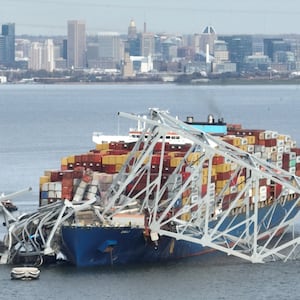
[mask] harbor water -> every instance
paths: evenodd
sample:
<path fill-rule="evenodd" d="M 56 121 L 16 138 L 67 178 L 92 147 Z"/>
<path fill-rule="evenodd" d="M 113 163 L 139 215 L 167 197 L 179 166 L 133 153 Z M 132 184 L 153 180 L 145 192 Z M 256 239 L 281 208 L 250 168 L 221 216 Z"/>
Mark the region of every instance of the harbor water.
<path fill-rule="evenodd" d="M 19 209 L 18 213 L 34 210 L 38 207 L 39 177 L 47 170 L 59 169 L 61 158 L 73 154 L 80 154 L 93 149 L 92 136 L 93 131 L 99 131 L 105 134 L 127 134 L 129 128 L 137 126 L 132 120 L 118 118 L 117 111 L 145 114 L 151 106 L 168 111 L 182 120 L 191 115 L 197 121 L 205 121 L 208 114 L 213 114 L 215 119 L 222 118 L 228 123 L 241 123 L 244 128 L 274 130 L 284 134 L 288 134 L 300 145 L 299 117 L 300 111 L 300 87 L 292 85 L 228 86 L 179 86 L 170 84 L 162 85 L 0 85 L 0 162 L 1 166 L 0 179 L 0 193 L 8 194 L 32 186 L 32 191 L 13 200 Z M 262 264 L 253 264 L 219 254 L 221 255 L 197 257 L 161 264 L 81 269 L 63 264 L 41 267 L 41 275 L 38 281 L 10 281 L 11 266 L 0 265 L 0 282 L 2 299 L 111 299 L 295 299 L 299 299 L 300 260 Z M 4 235 L 6 227 L 0 226 L 0 237 Z"/>

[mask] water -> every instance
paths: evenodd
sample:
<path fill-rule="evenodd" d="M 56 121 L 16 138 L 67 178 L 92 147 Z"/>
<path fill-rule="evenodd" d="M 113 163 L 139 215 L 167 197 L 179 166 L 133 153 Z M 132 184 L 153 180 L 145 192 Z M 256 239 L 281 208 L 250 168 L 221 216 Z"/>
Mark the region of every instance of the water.
<path fill-rule="evenodd" d="M 198 120 L 204 120 L 210 112 L 217 118 L 222 117 L 229 123 L 242 123 L 245 128 L 268 129 L 291 135 L 300 146 L 300 133 L 298 129 L 300 106 L 300 90 L 298 86 L 209 86 L 141 85 L 95 85 L 91 86 L 79 85 L 0 85 L 0 161 L 1 165 L 0 182 L 0 192 L 8 193 L 32 186 L 33 192 L 13 200 L 22 212 L 37 208 L 39 178 L 46 169 L 59 169 L 61 158 L 68 155 L 84 153 L 94 147 L 91 138 L 93 131 L 101 131 L 106 134 L 126 134 L 129 127 L 135 127 L 135 122 L 117 118 L 117 112 L 122 111 L 143 114 L 150 107 L 157 107 L 167 110 L 183 119 L 192 115 Z M 253 265 L 234 258 L 221 255 L 216 258 L 209 257 L 195 258 L 159 265 L 152 265 L 105 268 L 79 269 L 69 266 L 54 266 L 42 267 L 41 280 L 29 282 L 10 281 L 10 266 L 0 266 L 0 276 L 1 298 L 6 299 L 101 299 L 251 299 L 298 299 L 300 290 L 298 283 L 300 261 L 283 263 L 279 262 L 262 265 Z M 0 234 L 5 231 L 1 227 Z"/>

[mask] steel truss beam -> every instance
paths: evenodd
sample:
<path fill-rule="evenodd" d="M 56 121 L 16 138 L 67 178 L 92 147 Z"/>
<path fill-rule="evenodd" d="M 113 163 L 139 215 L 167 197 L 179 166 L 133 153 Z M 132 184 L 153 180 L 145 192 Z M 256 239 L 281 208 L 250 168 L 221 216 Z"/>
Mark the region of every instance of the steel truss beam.
<path fill-rule="evenodd" d="M 108 219 L 121 210 L 132 201 L 136 201 L 140 195 L 144 195 L 141 208 L 149 214 L 149 228 L 160 235 L 164 235 L 178 239 L 184 240 L 227 253 L 255 263 L 278 259 L 284 260 L 296 256 L 300 239 L 295 234 L 294 230 L 289 231 L 294 226 L 297 216 L 300 198 L 299 178 L 259 158 L 229 144 L 216 137 L 195 129 L 174 117 L 170 116 L 167 112 L 151 109 L 149 118 L 141 117 L 125 113 L 119 113 L 121 116 L 146 123 L 144 134 L 137 143 L 134 150 L 111 186 L 109 197 L 109 204 L 104 212 L 104 217 Z M 191 141 L 191 147 L 171 174 L 164 181 L 163 159 L 168 132 L 174 132 Z M 212 167 L 212 158 L 217 155 L 224 157 L 225 161 L 236 168 L 221 190 L 215 188 L 215 183 L 211 181 Z M 262 199 L 259 193 L 259 182 L 265 178 L 273 188 L 277 185 L 282 187 L 282 192 L 277 195 L 274 191 L 270 199 Z M 145 187 L 138 195 L 131 195 L 127 193 L 126 197 L 122 197 L 127 185 L 134 180 L 137 184 L 142 177 L 149 178 Z M 155 146 L 158 141 L 162 142 L 161 159 L 156 178 L 151 180 L 151 160 L 153 155 L 158 153 Z M 226 201 L 227 191 L 234 186 L 237 191 L 227 206 Z M 201 191 L 201 184 L 206 181 L 208 188 L 206 192 Z M 184 198 L 184 202 L 178 209 L 176 204 L 179 200 L 183 201 L 183 194 L 189 195 Z M 181 175 L 183 169 L 190 175 L 183 180 Z M 208 172 L 203 179 L 203 169 L 207 168 Z M 110 211 L 117 203 L 119 210 Z M 168 199 L 163 197 L 168 190 Z M 191 153 L 195 159 L 191 160 Z"/>

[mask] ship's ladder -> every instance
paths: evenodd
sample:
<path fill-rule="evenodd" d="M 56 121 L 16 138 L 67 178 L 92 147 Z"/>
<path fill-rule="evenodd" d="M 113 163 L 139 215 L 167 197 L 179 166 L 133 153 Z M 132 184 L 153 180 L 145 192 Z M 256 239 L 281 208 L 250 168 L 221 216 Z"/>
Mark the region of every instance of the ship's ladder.
<path fill-rule="evenodd" d="M 146 128 L 113 183 L 108 193 L 109 202 L 104 209 L 102 215 L 107 221 L 133 201 L 139 201 L 141 205 L 141 212 L 145 211 L 149 212 L 149 226 L 152 232 L 171 237 L 177 240 L 184 240 L 227 253 L 252 262 L 262 262 L 279 259 L 285 260 L 297 256 L 300 240 L 294 229 L 297 219 L 300 197 L 300 190 L 299 179 L 296 175 L 283 170 L 274 164 L 242 150 L 216 137 L 196 129 L 173 117 L 167 112 L 156 109 L 150 109 L 150 117 L 147 118 L 125 113 L 118 113 L 122 116 L 138 121 L 142 121 L 146 124 Z M 172 168 L 166 171 L 164 159 L 168 145 L 166 135 L 171 131 L 191 141 L 189 149 L 181 152 L 181 157 Z M 215 157 L 221 157 L 229 170 L 230 176 L 221 181 L 215 181 L 216 175 Z M 160 160 L 154 174 L 152 169 L 153 158 L 159 154 Z M 177 145 L 179 152 L 181 145 Z M 162 144 L 158 149 L 157 144 Z M 130 184 L 132 189 L 127 189 Z"/>

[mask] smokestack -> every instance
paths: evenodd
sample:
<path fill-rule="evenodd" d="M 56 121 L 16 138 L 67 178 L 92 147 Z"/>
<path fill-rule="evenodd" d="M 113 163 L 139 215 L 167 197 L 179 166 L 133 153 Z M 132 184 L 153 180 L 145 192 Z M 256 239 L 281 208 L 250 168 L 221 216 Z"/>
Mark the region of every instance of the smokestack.
<path fill-rule="evenodd" d="M 210 59 L 209 48 L 209 44 L 206 44 L 206 62 L 207 64 L 210 63 Z"/>
<path fill-rule="evenodd" d="M 146 33 L 147 32 L 146 23 L 145 21 L 144 23 L 144 33 Z"/>

